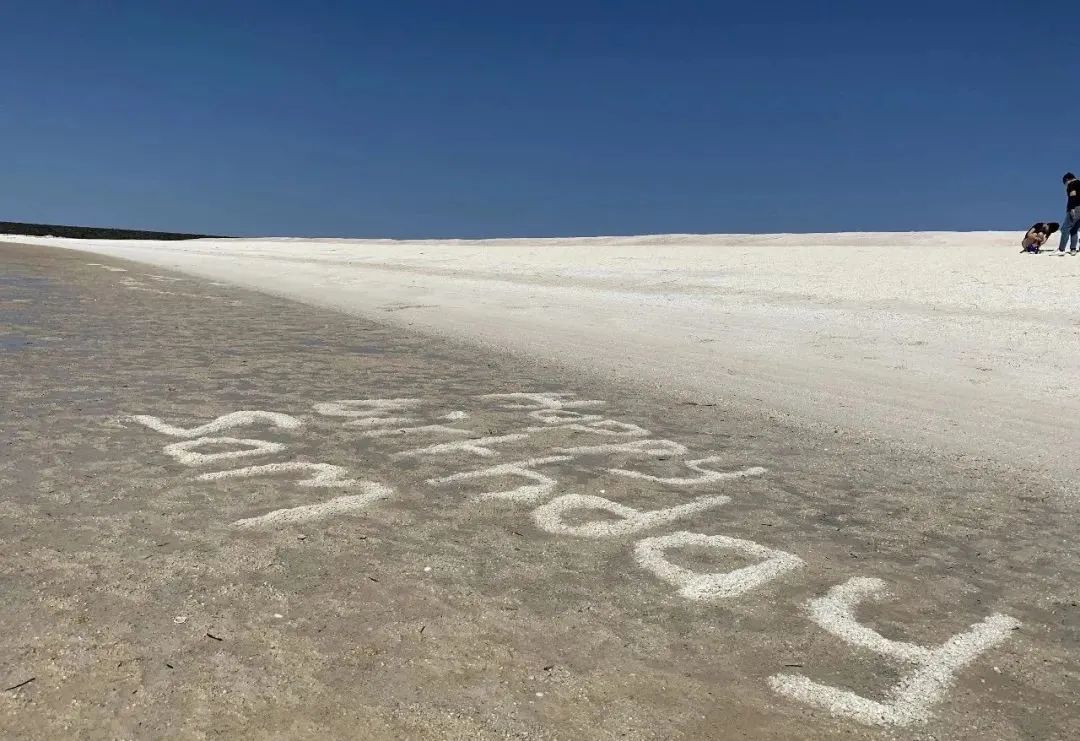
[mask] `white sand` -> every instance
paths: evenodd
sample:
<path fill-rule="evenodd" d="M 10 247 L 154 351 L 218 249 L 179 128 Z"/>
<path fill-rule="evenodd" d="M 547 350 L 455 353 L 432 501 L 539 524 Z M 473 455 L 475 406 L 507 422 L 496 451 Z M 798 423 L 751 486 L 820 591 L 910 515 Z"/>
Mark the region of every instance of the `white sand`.
<path fill-rule="evenodd" d="M 409 327 L 551 360 L 614 380 L 647 383 L 678 399 L 721 403 L 783 416 L 795 424 L 839 429 L 1037 470 L 1070 481 L 1080 480 L 1080 258 L 1019 255 L 1020 233 L 904 233 L 890 234 L 679 236 L 587 239 L 395 242 L 384 240 L 203 240 L 179 243 L 84 241 L 8 237 L 8 241 L 55 245 L 144 262 Z"/>

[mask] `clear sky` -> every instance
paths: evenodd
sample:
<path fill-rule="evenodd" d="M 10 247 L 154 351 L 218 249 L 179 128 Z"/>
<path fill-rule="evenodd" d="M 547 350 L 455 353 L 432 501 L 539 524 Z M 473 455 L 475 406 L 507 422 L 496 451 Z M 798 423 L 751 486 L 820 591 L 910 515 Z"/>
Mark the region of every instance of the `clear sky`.
<path fill-rule="evenodd" d="M 0 5 L 0 220 L 153 228 L 217 233 L 371 237 L 540 236 L 648 233 L 962 229 L 1025 229 L 1033 220 L 1062 220 L 1061 175 L 1067 169 L 1080 170 L 1080 9 L 1067 3 L 1030 0 L 688 2 L 645 0 L 513 2 L 260 0 L 168 1 L 4 0 Z"/>

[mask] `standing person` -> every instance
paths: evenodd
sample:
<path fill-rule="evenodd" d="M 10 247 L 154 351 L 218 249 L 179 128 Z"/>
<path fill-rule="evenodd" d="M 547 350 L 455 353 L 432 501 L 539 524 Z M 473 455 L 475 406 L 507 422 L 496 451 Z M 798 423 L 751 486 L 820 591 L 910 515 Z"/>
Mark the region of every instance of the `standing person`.
<path fill-rule="evenodd" d="M 1076 255 L 1078 243 L 1078 233 L 1080 233 L 1080 181 L 1073 173 L 1069 172 L 1062 177 L 1067 197 L 1067 208 L 1066 217 L 1061 227 L 1061 237 L 1058 252 L 1064 254 L 1067 242 L 1069 242 L 1069 253 Z"/>

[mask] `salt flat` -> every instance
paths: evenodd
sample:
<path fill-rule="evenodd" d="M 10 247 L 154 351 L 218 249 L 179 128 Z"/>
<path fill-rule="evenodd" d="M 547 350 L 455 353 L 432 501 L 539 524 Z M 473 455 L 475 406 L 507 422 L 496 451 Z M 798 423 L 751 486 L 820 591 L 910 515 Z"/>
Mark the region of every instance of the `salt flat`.
<path fill-rule="evenodd" d="M 786 422 L 845 431 L 1018 467 L 1069 483 L 1080 473 L 1074 442 L 1080 439 L 1080 258 L 1019 255 L 1017 234 L 988 232 L 791 235 L 681 235 L 555 239 L 413 241 L 272 239 L 124 242 L 13 238 L 9 241 L 55 245 L 144 262 L 425 331 L 509 350 L 625 383 L 642 384 L 702 403 L 721 403 L 784 418 Z"/>
<path fill-rule="evenodd" d="M 1077 738 L 1080 730 L 1077 508 L 1066 478 L 1050 479 L 988 431 L 979 441 L 1002 448 L 991 458 L 964 452 L 971 438 L 943 435 L 952 452 L 887 417 L 910 393 L 936 424 L 958 411 L 893 382 L 886 367 L 876 388 L 856 362 L 831 359 L 809 339 L 814 315 L 852 351 L 856 329 L 883 345 L 887 340 L 826 310 L 858 303 L 716 287 L 725 274 L 748 282 L 751 267 L 693 270 L 687 255 L 711 249 L 654 247 L 631 268 L 610 268 L 644 248 L 462 246 L 393 248 L 319 243 L 306 247 L 279 243 L 214 245 L 123 246 L 125 252 L 255 284 L 263 293 L 128 260 L 39 245 L 0 244 L 0 625 L 0 736 L 49 739 L 68 736 L 497 739 Z M 902 321 L 923 312 L 943 317 L 908 336 L 920 341 L 972 311 L 916 305 Z M 487 272 L 407 263 L 445 258 L 456 249 L 475 266 L 505 253 Z M 831 383 L 833 398 L 870 409 L 840 426 L 841 406 L 812 408 Z M 1030 268 L 1069 271 L 1072 258 L 1030 258 Z M 561 279 L 557 253 L 591 259 Z M 1028 385 L 1019 384 L 1006 410 L 1020 418 Z M 1060 412 L 1036 420 L 1059 426 L 1046 437 L 1072 434 Z M 784 397 L 779 367 L 808 398 Z M 268 289 L 348 310 L 344 312 L 268 295 Z M 682 261 L 672 289 L 660 258 Z M 1046 442 L 1066 461 L 1067 437 Z M 1026 313 L 998 309 L 1010 328 Z M 476 341 L 515 351 L 477 351 Z M 1064 320 L 1043 311 L 1045 327 Z"/>

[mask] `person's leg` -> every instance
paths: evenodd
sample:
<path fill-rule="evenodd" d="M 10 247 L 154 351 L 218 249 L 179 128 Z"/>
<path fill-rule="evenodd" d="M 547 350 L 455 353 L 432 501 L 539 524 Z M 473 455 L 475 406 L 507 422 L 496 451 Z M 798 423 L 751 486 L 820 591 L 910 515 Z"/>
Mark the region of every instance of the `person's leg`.
<path fill-rule="evenodd" d="M 1078 243 L 1078 238 L 1080 238 L 1080 208 L 1075 208 L 1070 213 L 1070 219 L 1071 225 L 1069 230 L 1070 236 L 1070 251 L 1073 252 L 1077 251 Z"/>
<path fill-rule="evenodd" d="M 1070 238 L 1070 232 L 1073 226 L 1072 221 L 1072 212 L 1067 210 L 1065 216 L 1063 223 L 1061 224 L 1060 231 L 1061 235 L 1058 250 L 1059 252 L 1063 252 L 1066 250 L 1066 246 Z"/>

